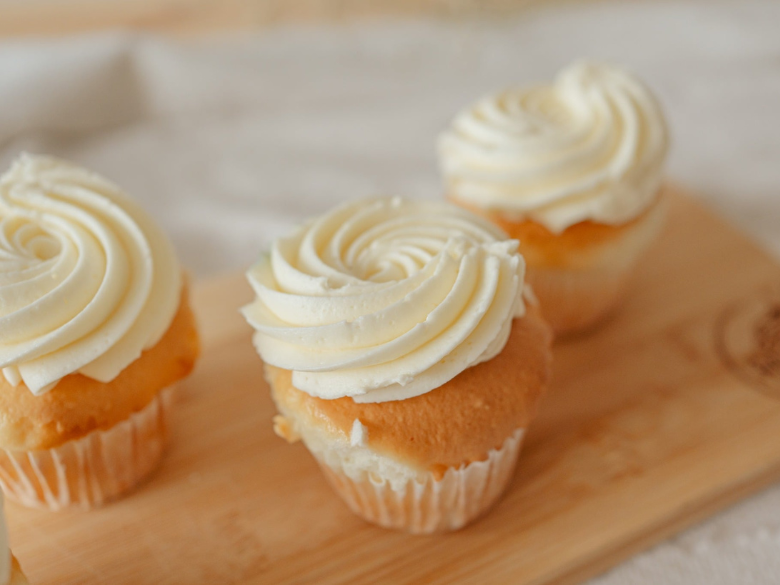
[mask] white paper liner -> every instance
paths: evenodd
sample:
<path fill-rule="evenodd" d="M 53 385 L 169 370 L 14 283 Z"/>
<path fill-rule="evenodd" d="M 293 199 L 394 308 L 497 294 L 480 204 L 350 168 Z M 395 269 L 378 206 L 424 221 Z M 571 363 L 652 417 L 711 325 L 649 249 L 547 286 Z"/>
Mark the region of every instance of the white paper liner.
<path fill-rule="evenodd" d="M 557 335 L 579 332 L 597 323 L 619 304 L 635 266 L 663 228 L 668 210 L 668 198 L 661 193 L 656 203 L 638 223 L 598 253 L 592 267 L 560 268 L 528 264 L 526 272 L 526 277 L 539 300 L 543 315 Z"/>
<path fill-rule="evenodd" d="M 163 454 L 167 432 L 167 424 L 175 387 L 169 387 L 156 395 L 149 405 L 110 429 L 94 431 L 81 438 L 51 449 L 34 451 L 17 451 L 0 449 L 0 485 L 9 499 L 28 507 L 49 509 L 54 511 L 69 508 L 91 509 L 116 498 L 136 485 L 156 468 Z"/>
<path fill-rule="evenodd" d="M 473 463 L 458 469 L 450 468 L 441 480 L 436 480 L 430 472 L 423 481 L 410 480 L 399 489 L 393 489 L 389 481 L 379 478 L 372 474 L 360 480 L 356 480 L 317 457 L 318 462 L 329 482 L 354 513 L 368 521 L 386 528 L 399 529 L 418 534 L 450 531 L 460 529 L 486 511 L 496 502 L 511 480 L 524 435 L 524 429 L 518 429 L 504 443 L 500 449 L 490 451 L 487 460 Z"/>
<path fill-rule="evenodd" d="M 631 267 L 617 267 L 605 270 L 581 271 L 572 271 L 527 267 L 526 277 L 539 301 L 544 318 L 558 335 L 581 331 L 595 324 L 616 307 L 624 294 L 631 272 Z"/>

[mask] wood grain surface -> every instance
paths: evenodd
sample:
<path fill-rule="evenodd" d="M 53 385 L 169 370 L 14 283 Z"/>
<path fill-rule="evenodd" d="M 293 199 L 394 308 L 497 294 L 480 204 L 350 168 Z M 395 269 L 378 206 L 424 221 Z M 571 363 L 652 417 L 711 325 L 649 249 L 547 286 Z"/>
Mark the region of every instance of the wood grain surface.
<path fill-rule="evenodd" d="M 115 28 L 122 28 L 178 34 L 191 34 L 230 31 L 250 30 L 281 23 L 309 23 L 340 22 L 382 17 L 422 17 L 445 18 L 500 17 L 517 12 L 533 5 L 569 2 L 574 0 L 0 0 L 0 36 L 58 35 Z"/>
<path fill-rule="evenodd" d="M 600 571 L 780 477 L 780 364 L 771 350 L 780 346 L 780 267 L 754 245 L 687 195 L 674 195 L 666 232 L 641 266 L 626 303 L 600 328 L 591 334 L 556 344 L 554 382 L 525 446 L 516 475 L 504 500 L 485 518 L 463 531 L 445 536 L 415 537 L 374 528 L 353 516 L 329 488 L 303 446 L 289 446 L 273 434 L 270 421 L 274 411 L 246 325 L 236 311 L 251 295 L 240 274 L 199 285 L 194 296 L 205 339 L 204 359 L 183 388 L 174 423 L 171 449 L 160 471 L 124 501 L 90 513 L 45 513 L 7 505 L 12 546 L 34 585 L 89 583 L 133 584 L 326 583 L 574 583 Z"/>

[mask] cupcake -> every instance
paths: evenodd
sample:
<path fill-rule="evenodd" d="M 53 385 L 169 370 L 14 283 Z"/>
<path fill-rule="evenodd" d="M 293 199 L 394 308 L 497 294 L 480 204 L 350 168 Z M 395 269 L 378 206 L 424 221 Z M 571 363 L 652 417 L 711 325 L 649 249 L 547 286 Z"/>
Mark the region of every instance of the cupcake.
<path fill-rule="evenodd" d="M 9 548 L 8 541 L 8 533 L 3 510 L 3 497 L 0 491 L 0 585 L 29 585 L 22 571 L 17 560 L 12 554 Z"/>
<path fill-rule="evenodd" d="M 97 175 L 54 158 L 23 155 L 0 180 L 0 413 L 0 483 L 8 498 L 27 506 L 57 509 L 69 507 L 90 508 L 114 498 L 136 485 L 157 466 L 163 451 L 171 392 L 175 383 L 191 371 L 198 353 L 198 338 L 181 271 L 173 247 L 151 218 L 118 188 Z"/>
<path fill-rule="evenodd" d="M 484 512 L 497 500 L 510 481 L 525 432 L 534 415 L 549 378 L 551 333 L 530 296 L 524 293 L 524 262 L 514 242 L 488 221 L 452 205 L 385 198 L 352 202 L 304 225 L 291 236 L 278 239 L 247 275 L 257 298 L 242 311 L 255 331 L 254 343 L 265 364 L 265 371 L 279 414 L 274 421 L 276 433 L 291 442 L 302 440 L 319 464 L 329 482 L 356 514 L 380 526 L 422 533 L 459 529 Z"/>
<path fill-rule="evenodd" d="M 554 84 L 506 91 L 485 98 L 459 114 L 437 142 L 447 199 L 491 220 L 520 242 L 520 251 L 527 261 L 527 278 L 539 300 L 544 315 L 557 333 L 576 331 L 594 324 L 614 307 L 621 296 L 632 268 L 662 228 L 665 208 L 661 179 L 669 143 L 663 112 L 649 90 L 637 78 L 614 66 L 578 61 L 561 72 Z"/>

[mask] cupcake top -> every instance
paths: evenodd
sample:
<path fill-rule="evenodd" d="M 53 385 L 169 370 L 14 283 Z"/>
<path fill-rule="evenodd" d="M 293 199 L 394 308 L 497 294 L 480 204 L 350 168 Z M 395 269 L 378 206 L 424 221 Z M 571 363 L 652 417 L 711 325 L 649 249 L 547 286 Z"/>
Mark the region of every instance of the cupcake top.
<path fill-rule="evenodd" d="M 22 382 L 35 394 L 43 394 L 68 374 L 79 373 L 104 383 L 112 380 L 164 335 L 177 310 L 182 285 L 180 268 L 172 245 L 148 215 L 116 186 L 97 175 L 63 161 L 47 157 L 22 155 L 0 179 L 0 367 L 7 381 L 15 387 Z"/>
<path fill-rule="evenodd" d="M 469 367 L 492 358 L 502 350 L 508 338 L 513 317 L 524 314 L 522 297 L 524 264 L 515 240 L 508 240 L 501 230 L 471 213 L 448 204 L 410 201 L 399 198 L 378 198 L 349 203 L 305 224 L 291 236 L 278 239 L 247 275 L 258 297 L 241 311 L 255 330 L 255 347 L 267 364 L 292 371 L 293 386 L 317 398 L 334 399 L 349 396 L 356 402 L 379 402 L 399 400 L 424 394 L 447 382 Z"/>
<path fill-rule="evenodd" d="M 667 129 L 661 108 L 647 87 L 624 70 L 608 65 L 579 60 L 561 72 L 553 84 L 505 91 L 482 99 L 456 116 L 449 129 L 440 136 L 438 144 L 441 169 L 451 198 L 467 205 L 500 212 L 517 219 L 530 218 L 557 234 L 576 223 L 586 220 L 607 224 L 622 224 L 636 217 L 652 203 L 659 188 L 668 147 Z"/>

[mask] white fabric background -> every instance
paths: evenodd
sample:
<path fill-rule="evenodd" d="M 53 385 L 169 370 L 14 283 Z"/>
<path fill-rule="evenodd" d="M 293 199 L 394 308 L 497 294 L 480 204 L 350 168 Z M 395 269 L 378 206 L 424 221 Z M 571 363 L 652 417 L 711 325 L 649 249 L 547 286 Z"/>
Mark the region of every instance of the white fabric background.
<path fill-rule="evenodd" d="M 433 139 L 456 110 L 491 89 L 550 78 L 561 67 L 580 55 L 608 59 L 628 65 L 650 83 L 666 106 L 675 138 L 669 173 L 697 191 L 776 254 L 780 254 L 780 3 L 755 1 L 724 3 L 671 1 L 647 3 L 636 1 L 536 10 L 514 20 L 480 23 L 399 22 L 341 27 L 285 28 L 247 37 L 178 42 L 119 33 L 54 41 L 32 40 L 0 43 L 0 168 L 23 149 L 65 156 L 107 175 L 145 203 L 171 233 L 187 266 L 201 276 L 246 267 L 270 238 L 285 232 L 303 217 L 321 212 L 343 199 L 382 193 L 439 198 Z M 768 491 L 626 563 L 592 582 L 598 585 L 780 584 L 780 485 Z"/>

